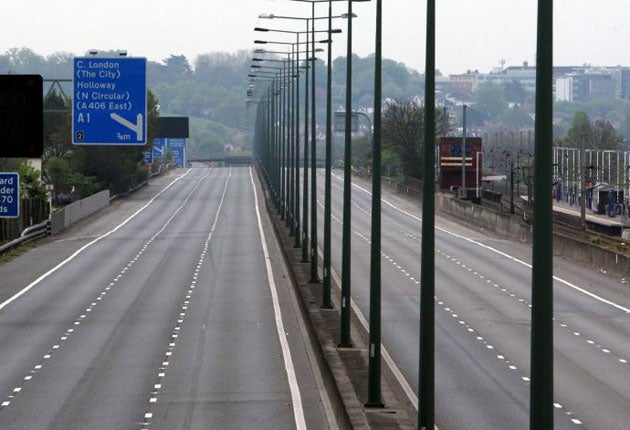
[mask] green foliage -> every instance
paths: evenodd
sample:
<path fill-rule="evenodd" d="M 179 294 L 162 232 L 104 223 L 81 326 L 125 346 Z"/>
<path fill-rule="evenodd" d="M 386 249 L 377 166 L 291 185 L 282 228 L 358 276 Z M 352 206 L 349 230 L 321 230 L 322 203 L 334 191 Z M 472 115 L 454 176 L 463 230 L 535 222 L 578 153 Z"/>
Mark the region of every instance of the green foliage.
<path fill-rule="evenodd" d="M 95 177 L 89 177 L 77 172 L 73 172 L 69 174 L 67 185 L 72 189 L 70 190 L 74 190 L 74 194 L 80 198 L 84 198 L 89 196 L 93 194 L 99 190 L 99 186 L 97 182 Z"/>
<path fill-rule="evenodd" d="M 505 127 L 513 129 L 517 129 L 523 127 L 534 127 L 534 120 L 526 111 L 516 105 L 515 107 L 509 108 L 501 114 L 501 122 Z"/>
<path fill-rule="evenodd" d="M 53 158 L 63 157 L 65 153 L 72 150 L 71 137 L 71 130 L 72 128 L 70 112 L 72 108 L 71 100 L 66 100 L 55 90 L 48 94 L 44 100 L 44 153 L 43 157 L 45 160 Z"/>
<path fill-rule="evenodd" d="M 383 148 L 382 151 L 382 162 L 381 160 L 383 170 L 382 175 L 389 178 L 394 179 L 398 179 L 404 176 L 401 166 L 400 160 L 398 156 L 395 151 L 391 148 Z"/>
<path fill-rule="evenodd" d="M 352 138 L 352 165 L 358 168 L 365 168 L 372 163 L 372 155 L 371 134 L 365 134 Z"/>
<path fill-rule="evenodd" d="M 630 112 L 627 112 L 623 114 L 623 119 L 621 123 L 619 131 L 625 142 L 626 142 L 630 141 Z"/>
<path fill-rule="evenodd" d="M 562 146 L 571 147 L 579 147 L 583 142 L 586 148 L 615 150 L 619 149 L 623 139 L 608 120 L 599 119 L 592 123 L 588 115 L 584 112 L 579 111 L 575 113 L 571 127 L 569 129 L 565 138 L 560 139 L 558 143 Z"/>
<path fill-rule="evenodd" d="M 528 95 L 527 92 L 520 82 L 521 81 L 513 80 L 504 84 L 504 93 L 505 97 L 508 102 L 515 103 L 521 105 L 525 103 L 528 99 Z"/>
<path fill-rule="evenodd" d="M 40 180 L 40 172 L 29 163 L 27 159 L 18 159 L 14 161 L 14 169 L 19 174 L 20 184 L 20 198 L 37 198 L 46 199 L 46 190 Z"/>
<path fill-rule="evenodd" d="M 413 100 L 393 100 L 386 103 L 386 107 L 382 115 L 382 136 L 384 148 L 390 149 L 398 155 L 404 174 L 413 178 L 422 179 L 423 174 L 421 161 L 424 143 L 424 107 Z M 445 109 L 436 109 L 436 136 L 443 136 L 450 130 L 450 121 L 449 116 Z"/>
<path fill-rule="evenodd" d="M 46 173 L 48 177 L 48 181 L 53 187 L 53 191 L 56 195 L 60 191 L 64 189 L 68 184 L 68 179 L 70 175 L 70 166 L 67 160 L 63 158 L 53 158 L 48 160 L 46 164 Z"/>
<path fill-rule="evenodd" d="M 406 98 L 421 97 L 424 92 L 424 86 L 423 79 L 418 72 L 409 68 L 404 64 L 388 59 L 382 59 L 382 95 L 384 100 L 390 98 Z M 353 109 L 373 108 L 374 78 L 374 54 L 363 58 L 353 53 L 352 58 L 352 101 Z M 338 57 L 332 61 L 332 72 L 333 106 L 345 106 L 345 101 L 347 57 Z M 320 75 L 325 73 L 317 71 Z"/>
<path fill-rule="evenodd" d="M 508 103 L 505 92 L 504 87 L 492 82 L 488 82 L 479 86 L 475 94 L 475 109 L 486 113 L 490 118 L 498 118 L 508 109 Z"/>
<path fill-rule="evenodd" d="M 235 53 L 218 52 L 201 55 L 191 62 L 183 55 L 171 55 L 160 63 L 149 61 L 147 65 L 148 84 L 151 89 L 148 94 L 148 138 L 152 142 L 158 111 L 162 116 L 177 115 L 190 116 L 189 154 L 200 155 L 224 151 L 229 147 L 238 152 L 247 150 L 250 119 L 246 113 L 245 95 L 248 84 L 252 52 L 243 50 Z M 71 146 L 71 119 L 69 113 L 49 112 L 45 118 L 45 152 L 43 161 L 45 181 L 57 184 L 62 189 L 74 186 L 76 192 L 83 193 L 93 189 L 111 188 L 113 192 L 124 191 L 127 187 L 137 184 L 147 172 L 141 167 L 141 148 Z M 10 49 L 0 57 L 0 73 L 36 73 L 48 78 L 66 78 L 72 76 L 72 54 L 56 53 L 44 58 L 29 49 Z M 383 59 L 383 99 L 421 97 L 423 93 L 422 75 L 399 62 Z M 353 54 L 353 109 L 373 108 L 374 74 L 374 56 L 362 57 Z M 332 62 L 333 109 L 337 110 L 345 106 L 346 58 L 340 57 Z M 327 64 L 316 60 L 315 70 L 317 123 L 322 124 L 325 112 Z M 72 101 L 63 99 L 61 94 L 54 92 L 44 101 L 47 109 L 70 109 Z M 368 139 L 358 140 L 356 154 L 363 165 L 372 162 Z M 399 163 L 388 163 L 389 169 L 398 169 Z M 398 157 L 390 149 L 387 156 Z M 117 51 L 111 51 L 111 55 L 118 55 Z M 304 85 L 303 74 L 300 85 Z"/>

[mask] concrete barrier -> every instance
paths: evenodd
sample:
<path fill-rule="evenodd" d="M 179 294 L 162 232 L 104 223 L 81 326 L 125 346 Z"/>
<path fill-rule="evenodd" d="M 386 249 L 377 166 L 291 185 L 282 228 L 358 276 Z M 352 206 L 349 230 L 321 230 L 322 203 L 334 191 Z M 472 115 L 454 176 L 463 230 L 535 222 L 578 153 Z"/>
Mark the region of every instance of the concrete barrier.
<path fill-rule="evenodd" d="M 73 224 L 91 215 L 101 209 L 108 206 L 110 201 L 110 193 L 108 189 L 100 192 L 81 200 L 74 202 L 51 214 L 51 234 L 54 235 L 59 233 Z"/>
<path fill-rule="evenodd" d="M 523 241 L 531 241 L 531 226 L 519 217 L 512 214 L 497 211 L 493 209 L 478 205 L 466 200 L 457 199 L 451 195 L 436 193 L 436 210 L 441 213 L 465 220 L 492 232 L 518 240 Z"/>
<path fill-rule="evenodd" d="M 626 254 L 607 249 L 580 238 L 573 238 L 558 234 L 554 234 L 553 249 L 554 247 L 554 255 L 565 257 L 574 261 L 588 265 L 616 274 L 623 276 L 630 274 L 630 257 Z"/>
<path fill-rule="evenodd" d="M 436 211 L 462 220 L 470 224 L 483 228 L 488 231 L 510 238 L 526 242 L 531 242 L 532 232 L 532 226 L 524 221 L 521 217 L 512 214 L 501 212 L 444 194 L 436 194 Z M 556 233 L 554 233 L 553 241 L 554 255 L 559 256 L 600 269 L 623 276 L 630 274 L 630 256 L 624 253 L 605 248 L 580 237 L 570 237 Z"/>

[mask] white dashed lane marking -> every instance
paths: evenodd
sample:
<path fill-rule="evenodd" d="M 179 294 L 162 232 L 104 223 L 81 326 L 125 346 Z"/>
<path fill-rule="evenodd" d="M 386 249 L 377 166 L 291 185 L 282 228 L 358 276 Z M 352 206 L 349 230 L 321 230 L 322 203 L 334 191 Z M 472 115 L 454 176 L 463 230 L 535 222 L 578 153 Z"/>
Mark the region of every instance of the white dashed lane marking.
<path fill-rule="evenodd" d="M 471 272 L 481 280 L 513 298 L 516 298 L 518 302 L 531 308 L 531 305 L 525 299 L 517 297 L 516 295 L 473 269 L 455 258 L 448 255 L 441 251 L 436 249 L 436 255 L 442 255 L 461 269 Z M 485 340 L 482 336 L 476 335 L 476 331 L 466 321 L 459 319 L 458 321 L 460 326 L 464 327 L 469 334 L 473 334 L 478 342 L 482 343 L 486 350 L 493 351 L 496 358 L 506 365 L 511 372 L 520 370 L 509 360 L 502 354 L 496 354 L 496 348 Z M 415 285 L 420 283 L 405 269 L 388 254 L 382 253 L 383 258 L 390 263 L 393 267 L 397 269 Z M 385 222 L 384 224 L 396 231 L 413 240 L 419 242 L 422 238 L 408 233 Z M 436 303 L 439 305 L 454 318 L 459 318 L 458 314 L 436 298 Z M 371 243 L 370 238 L 353 229 L 354 234 L 367 243 Z M 573 418 L 573 413 L 569 411 L 565 411 L 566 414 L 574 424 L 583 424 L 580 420 Z M 523 383 L 529 384 L 531 380 L 527 375 L 521 373 L 520 378 Z M 332 218 L 339 223 L 342 221 L 333 215 Z M 558 402 L 556 407 L 560 409 L 564 409 Z M 363 209 L 359 207 L 363 212 Z"/>
<path fill-rule="evenodd" d="M 225 183 L 221 200 L 217 209 L 214 220 L 203 246 L 196 266 L 183 299 L 181 309 L 178 315 L 170 336 L 171 340 L 168 345 L 164 353 L 162 364 L 158 369 L 156 380 L 150 395 L 143 417 L 143 421 L 138 424 L 141 430 L 147 430 L 152 426 L 153 410 L 159 399 L 160 391 L 163 387 L 162 383 L 167 374 L 168 367 L 172 358 L 177 345 L 176 340 L 181 333 L 184 322 L 187 315 L 187 311 L 195 290 L 198 278 L 208 251 L 211 239 L 215 231 L 221 210 L 224 202 L 231 173 L 231 170 Z"/>
<path fill-rule="evenodd" d="M 202 181 L 206 176 L 200 178 L 182 203 L 156 233 L 148 240 L 147 240 L 137 253 L 106 286 L 90 304 L 85 310 L 85 313 L 80 314 L 72 323 L 73 328 L 69 328 L 59 338 L 62 343 L 53 344 L 42 358 L 29 372 L 23 379 L 27 383 L 32 381 L 34 377 L 41 371 L 46 361 L 61 349 L 62 344 L 70 340 L 73 334 L 75 334 L 82 322 L 86 321 L 88 317 L 110 290 L 118 285 L 123 276 L 141 257 L 148 248 L 155 240 L 168 226 L 186 204 L 198 187 Z M 17 394 L 21 392 L 23 387 L 16 387 L 12 389 L 11 394 L 5 396 L 5 400 L 0 405 L 0 412 L 11 404 L 15 398 Z"/>

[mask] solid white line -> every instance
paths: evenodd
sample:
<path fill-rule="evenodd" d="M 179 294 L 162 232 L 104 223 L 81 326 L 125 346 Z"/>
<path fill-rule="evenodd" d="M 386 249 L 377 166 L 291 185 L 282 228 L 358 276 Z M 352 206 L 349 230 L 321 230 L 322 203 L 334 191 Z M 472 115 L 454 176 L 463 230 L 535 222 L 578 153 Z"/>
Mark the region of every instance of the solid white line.
<path fill-rule="evenodd" d="M 451 236 L 464 240 L 500 255 L 515 262 L 531 269 L 532 265 L 506 253 L 497 249 L 474 240 L 455 233 L 440 227 L 436 226 L 435 229 Z M 584 289 L 564 279 L 558 277 L 554 275 L 553 279 L 563 284 L 596 300 L 611 306 L 626 313 L 630 313 L 630 309 L 602 297 Z M 422 221 L 422 219 L 406 211 L 383 199 L 381 201 L 394 209 L 410 217 L 419 221 Z M 353 184 L 359 189 L 370 195 L 371 193 L 358 185 Z"/>
<path fill-rule="evenodd" d="M 268 250 L 264 233 L 259 209 L 258 198 L 251 167 L 250 166 L 249 171 L 254 194 L 255 206 L 261 243 L 263 251 L 270 290 L 272 297 L 277 331 L 283 354 L 284 362 L 291 394 L 295 421 L 297 430 L 306 430 L 307 428 L 304 415 L 301 397 L 293 364 L 291 354 L 286 336 L 279 303 L 277 290 L 274 279 L 271 263 L 271 259 Z"/>
<path fill-rule="evenodd" d="M 0 311 L 17 299 L 28 292 L 42 281 L 78 256 L 80 254 L 86 249 L 117 231 L 153 203 L 155 199 L 171 187 L 175 183 L 189 174 L 191 170 L 190 169 L 182 175 L 176 178 L 138 210 L 116 227 L 103 235 L 97 237 L 93 240 L 80 248 L 60 263 L 39 277 L 9 299 L 0 304 Z"/>
<path fill-rule="evenodd" d="M 418 398 L 410 385 L 396 364 L 386 348 L 382 343 L 381 346 L 381 353 L 383 358 L 401 386 L 401 387 L 413 405 L 416 410 L 418 410 Z M 369 333 L 369 325 L 365 317 L 355 301 L 351 297 L 351 306 L 359 321 L 365 330 Z M 331 268 L 331 275 L 334 279 L 337 285 L 341 285 L 341 281 L 335 270 Z"/>

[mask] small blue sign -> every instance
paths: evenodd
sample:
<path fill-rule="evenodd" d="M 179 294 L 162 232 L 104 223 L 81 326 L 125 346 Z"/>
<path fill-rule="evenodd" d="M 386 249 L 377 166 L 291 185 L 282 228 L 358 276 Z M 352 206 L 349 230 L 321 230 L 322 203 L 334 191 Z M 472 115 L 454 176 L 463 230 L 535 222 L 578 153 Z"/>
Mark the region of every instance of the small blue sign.
<path fill-rule="evenodd" d="M 181 167 L 185 167 L 186 159 L 186 149 L 187 139 L 181 138 L 167 138 L 168 148 L 172 151 L 173 157 L 173 162 L 177 165 Z"/>
<path fill-rule="evenodd" d="M 149 165 L 153 163 L 153 154 L 152 149 L 147 149 L 143 150 L 143 161 L 145 165 Z"/>
<path fill-rule="evenodd" d="M 157 157 L 160 158 L 165 156 L 166 146 L 166 139 L 164 138 L 155 138 L 153 142 L 152 151 L 152 153 L 153 157 Z"/>
<path fill-rule="evenodd" d="M 141 146 L 146 145 L 147 111 L 146 58 L 135 58 L 121 57 L 113 58 L 79 57 L 74 59 L 73 108 L 73 143 L 77 145 L 128 145 Z"/>
<path fill-rule="evenodd" d="M 20 201 L 19 192 L 19 173 L 0 173 L 0 218 L 15 218 L 19 216 L 19 205 Z"/>

